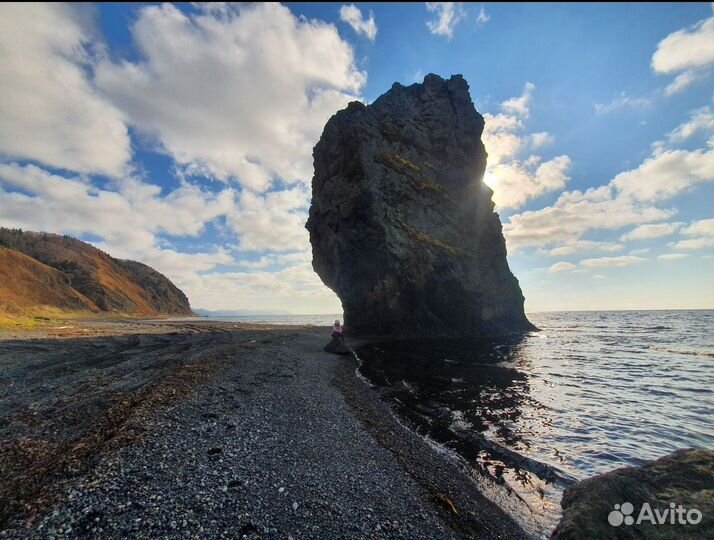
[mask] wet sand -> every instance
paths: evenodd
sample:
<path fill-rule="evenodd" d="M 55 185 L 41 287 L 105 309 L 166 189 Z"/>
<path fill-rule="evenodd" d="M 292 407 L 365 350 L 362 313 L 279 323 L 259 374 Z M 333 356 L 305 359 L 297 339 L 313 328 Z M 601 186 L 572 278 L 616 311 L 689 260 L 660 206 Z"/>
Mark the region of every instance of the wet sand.
<path fill-rule="evenodd" d="M 330 335 L 327 328 L 220 323 L 119 320 L 101 320 L 49 325 L 32 333 L 0 333 L 0 538 L 414 538 L 524 538 L 528 537 L 508 515 L 484 496 L 464 466 L 400 425 L 376 392 L 355 375 L 356 361 L 321 352 Z"/>

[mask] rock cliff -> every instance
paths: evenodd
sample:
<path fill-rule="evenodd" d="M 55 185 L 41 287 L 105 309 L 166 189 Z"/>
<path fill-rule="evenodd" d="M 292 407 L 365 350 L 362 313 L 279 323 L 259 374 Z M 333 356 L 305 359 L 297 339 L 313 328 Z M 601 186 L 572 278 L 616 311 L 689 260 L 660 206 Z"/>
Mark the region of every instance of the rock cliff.
<path fill-rule="evenodd" d="M 354 101 L 329 120 L 313 153 L 315 170 L 312 185 L 312 202 L 307 224 L 313 253 L 313 267 L 325 284 L 335 291 L 342 301 L 348 335 L 429 336 L 451 337 L 522 332 L 533 328 L 524 315 L 522 291 L 507 264 L 505 243 L 499 218 L 494 209 L 491 190 L 483 182 L 487 154 L 481 139 L 485 119 L 474 109 L 467 82 L 458 74 L 447 80 L 430 73 L 422 83 L 406 87 L 397 83 L 369 106 Z"/>

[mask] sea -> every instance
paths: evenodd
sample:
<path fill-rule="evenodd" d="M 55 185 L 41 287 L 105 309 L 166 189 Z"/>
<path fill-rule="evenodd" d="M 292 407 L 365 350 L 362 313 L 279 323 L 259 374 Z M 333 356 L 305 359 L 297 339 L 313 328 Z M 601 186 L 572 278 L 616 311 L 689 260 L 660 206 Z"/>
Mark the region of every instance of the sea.
<path fill-rule="evenodd" d="M 497 503 L 516 516 L 526 530 L 545 539 L 560 518 L 560 501 L 564 488 L 582 479 L 620 467 L 641 465 L 681 448 L 714 448 L 714 310 L 670 311 L 606 311 L 529 313 L 528 318 L 540 331 L 514 338 L 459 340 L 435 340 L 401 341 L 364 345 L 357 350 L 360 375 L 381 392 L 403 424 L 421 435 L 431 444 L 469 467 L 474 478 Z M 339 315 L 316 316 L 251 316 L 230 318 L 242 322 L 330 325 Z"/>

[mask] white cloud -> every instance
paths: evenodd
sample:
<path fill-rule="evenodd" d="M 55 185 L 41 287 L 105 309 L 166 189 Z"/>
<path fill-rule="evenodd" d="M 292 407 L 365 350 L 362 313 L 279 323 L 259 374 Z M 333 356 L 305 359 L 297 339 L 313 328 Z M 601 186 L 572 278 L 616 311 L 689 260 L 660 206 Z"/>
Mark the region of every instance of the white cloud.
<path fill-rule="evenodd" d="M 522 206 L 526 201 L 546 193 L 564 188 L 569 178 L 570 158 L 563 154 L 543 163 L 540 156 L 532 154 L 524 160 L 518 157 L 525 151 L 532 151 L 553 142 L 553 138 L 547 131 L 521 135 L 524 128 L 524 121 L 530 116 L 530 106 L 535 85 L 527 82 L 520 96 L 507 99 L 501 105 L 501 112 L 497 114 L 484 114 L 485 126 L 482 138 L 488 154 L 488 163 L 484 181 L 494 192 L 493 200 L 498 208 L 513 208 Z"/>
<path fill-rule="evenodd" d="M 0 154 L 11 159 L 26 159 L 40 162 L 50 166 L 85 173 L 98 173 L 113 176 L 121 175 L 131 157 L 129 136 L 121 113 L 94 88 L 86 73 L 93 61 L 90 51 L 92 28 L 91 11 L 84 5 L 24 3 L 3 3 L 0 7 L 0 125 Z"/>
<path fill-rule="evenodd" d="M 681 143 L 689 139 L 696 134 L 702 132 L 709 134 L 714 133 L 714 108 L 710 107 L 703 107 L 692 112 L 688 120 L 676 128 L 667 135 L 667 139 L 669 143 Z"/>
<path fill-rule="evenodd" d="M 546 247 L 554 246 L 556 256 L 574 252 L 567 248 L 575 242 L 582 241 L 582 236 L 589 231 L 600 230 L 616 230 L 630 225 L 645 226 L 626 233 L 621 238 L 627 240 L 670 234 L 679 224 L 655 224 L 673 217 L 676 211 L 655 206 L 698 184 L 714 181 L 714 146 L 690 151 L 667 147 L 669 142 L 659 141 L 653 145 L 652 155 L 636 168 L 616 175 L 607 185 L 582 191 L 564 192 L 553 205 L 536 211 L 530 211 L 512 216 L 509 223 L 504 225 L 504 233 L 511 251 L 530 246 Z M 707 109 L 700 109 L 691 114 L 690 119 L 668 134 L 668 141 L 677 142 L 688 139 L 694 132 L 711 130 Z M 685 240 L 681 247 L 685 249 L 695 249 L 709 244 L 706 240 Z"/>
<path fill-rule="evenodd" d="M 618 189 L 622 195 L 636 200 L 652 202 L 666 200 L 699 183 L 714 181 L 714 148 L 706 150 L 702 149 L 692 151 L 680 150 L 666 150 L 660 151 L 643 162 L 640 166 L 635 169 L 618 174 L 612 181 L 612 185 Z"/>
<path fill-rule="evenodd" d="M 691 236 L 700 235 L 706 235 L 714 237 L 714 219 L 702 219 L 694 222 L 689 226 L 682 230 L 682 234 Z"/>
<path fill-rule="evenodd" d="M 283 310 L 290 307 L 300 313 L 338 313 L 342 311 L 339 301 L 335 295 L 323 285 L 309 264 L 303 262 L 276 272 L 257 271 L 253 272 L 229 272 L 225 273 L 193 274 L 179 281 L 181 287 L 191 292 L 192 306 L 215 309 Z"/>
<path fill-rule="evenodd" d="M 498 208 L 515 207 L 520 207 L 528 200 L 548 192 L 563 189 L 570 178 L 568 172 L 571 162 L 568 156 L 562 155 L 543 163 L 535 156 L 528 160 L 522 161 L 515 160 L 507 164 L 501 164 L 489 169 L 485 177 L 485 181 L 494 191 L 493 200 Z"/>
<path fill-rule="evenodd" d="M 546 254 L 550 256 L 561 256 L 573 254 L 577 252 L 586 251 L 615 252 L 622 250 L 625 247 L 621 244 L 609 242 L 586 240 L 573 240 L 554 248 L 547 250 Z"/>
<path fill-rule="evenodd" d="M 670 96 L 678 93 L 695 82 L 705 77 L 706 76 L 706 72 L 692 70 L 688 70 L 677 75 L 673 81 L 664 88 L 665 95 Z"/>
<path fill-rule="evenodd" d="M 534 211 L 528 211 L 512 216 L 509 222 L 503 226 L 510 252 L 526 246 L 544 246 L 568 244 L 579 240 L 586 232 L 594 230 L 615 230 L 631 225 L 665 220 L 674 215 L 675 211 L 640 205 L 627 198 L 619 197 L 611 186 L 603 186 L 596 188 L 592 188 L 584 192 L 574 191 L 562 193 L 553 205 Z"/>
<path fill-rule="evenodd" d="M 316 20 L 298 19 L 286 7 L 276 4 L 225 6 L 220 10 L 206 8 L 188 16 L 170 4 L 142 7 L 132 33 L 143 60 L 135 62 L 102 62 L 96 69 L 96 83 L 125 113 L 131 123 L 143 132 L 155 137 L 161 147 L 189 171 L 203 171 L 220 180 L 236 179 L 243 185 L 258 192 L 267 189 L 276 175 L 289 183 L 309 182 L 312 172 L 311 152 L 328 118 L 360 92 L 366 76 L 356 68 L 352 47 L 342 40 L 334 26 Z"/>
<path fill-rule="evenodd" d="M 694 237 L 689 239 L 679 240 L 678 242 L 669 244 L 673 249 L 697 250 L 714 247 L 714 219 L 705 219 L 696 221 L 681 231 L 682 235 Z"/>
<path fill-rule="evenodd" d="M 17 227 L 31 230 L 67 233 L 80 236 L 88 234 L 101 237 L 111 253 L 121 257 L 125 254 L 140 254 L 156 247 L 158 234 L 177 236 L 198 236 L 204 229 L 205 224 L 232 212 L 234 205 L 234 192 L 230 187 L 215 195 L 192 185 L 183 185 L 162 196 L 160 187 L 131 178 L 117 180 L 114 190 L 100 189 L 78 177 L 66 178 L 52 174 L 34 165 L 0 164 L 0 226 Z"/>
<path fill-rule="evenodd" d="M 657 238 L 671 235 L 677 232 L 681 228 L 682 224 L 681 222 L 675 222 L 671 223 L 649 224 L 639 226 L 621 236 L 621 240 L 625 241 L 632 240 L 641 240 Z"/>
<path fill-rule="evenodd" d="M 618 97 L 613 99 L 610 103 L 604 104 L 599 103 L 594 105 L 596 114 L 600 115 L 626 108 L 644 108 L 651 105 L 651 100 L 647 98 L 634 98 L 627 96 L 625 92 L 622 92 Z"/>
<path fill-rule="evenodd" d="M 524 119 L 528 118 L 530 114 L 530 106 L 532 99 L 532 95 L 536 85 L 528 81 L 525 85 L 524 90 L 521 96 L 510 98 L 502 103 L 501 107 L 504 113 L 514 115 Z"/>
<path fill-rule="evenodd" d="M 426 9 L 436 15 L 435 19 L 427 21 L 426 25 L 432 34 L 445 36 L 450 40 L 453 36 L 454 30 L 458 23 L 465 18 L 466 15 L 461 2 L 426 2 Z"/>
<path fill-rule="evenodd" d="M 553 273 L 557 272 L 570 271 L 577 269 L 577 265 L 567 262 L 559 262 L 554 264 L 548 268 L 548 272 Z"/>
<path fill-rule="evenodd" d="M 629 266 L 647 261 L 647 259 L 634 256 L 620 256 L 616 257 L 606 257 L 586 259 L 580 262 L 582 266 L 590 268 L 613 267 L 624 267 Z"/>
<path fill-rule="evenodd" d="M 701 238 L 696 238 L 684 240 L 681 240 L 670 245 L 674 249 L 679 249 L 694 250 L 703 249 L 707 248 L 714 247 L 714 238 L 710 237 L 699 237 Z"/>
<path fill-rule="evenodd" d="M 477 22 L 481 23 L 485 23 L 489 21 L 490 20 L 490 16 L 486 13 L 484 4 L 481 4 L 479 11 L 477 15 Z"/>
<path fill-rule="evenodd" d="M 240 249 L 246 251 L 294 251 L 302 249 L 310 243 L 305 225 L 310 198 L 310 192 L 302 185 L 288 190 L 274 191 L 261 196 L 245 190 L 240 196 L 237 210 L 228 216 L 228 224 L 240 238 Z"/>
<path fill-rule="evenodd" d="M 350 25 L 357 34 L 362 35 L 373 41 L 375 40 L 377 33 L 377 26 L 374 18 L 374 14 L 370 11 L 369 19 L 364 19 L 361 11 L 353 4 L 348 5 L 343 5 L 340 9 L 340 19 Z"/>
<path fill-rule="evenodd" d="M 669 254 L 658 255 L 660 256 L 656 257 L 660 260 L 670 261 L 673 260 L 679 260 L 685 258 L 686 258 L 690 255 L 679 253 L 671 253 Z"/>
<path fill-rule="evenodd" d="M 651 65 L 655 72 L 665 74 L 678 74 L 674 81 L 666 88 L 665 92 L 670 95 L 680 91 L 699 78 L 705 75 L 714 65 L 714 16 L 698 22 L 690 28 L 682 29 L 672 33 L 660 41 L 652 58 Z"/>
<path fill-rule="evenodd" d="M 555 138 L 550 133 L 546 132 L 537 132 L 529 135 L 530 142 L 532 149 L 537 149 L 554 143 Z"/>

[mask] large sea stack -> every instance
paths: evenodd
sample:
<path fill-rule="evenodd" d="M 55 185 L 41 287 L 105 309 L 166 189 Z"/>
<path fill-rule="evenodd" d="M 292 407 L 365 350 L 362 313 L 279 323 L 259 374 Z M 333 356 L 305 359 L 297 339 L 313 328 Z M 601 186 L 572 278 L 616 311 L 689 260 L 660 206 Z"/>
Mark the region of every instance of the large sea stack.
<path fill-rule="evenodd" d="M 407 337 L 468 337 L 526 331 L 533 328 L 524 315 L 522 290 L 507 264 L 505 243 L 499 218 L 495 212 L 491 189 L 483 183 L 487 154 L 481 139 L 485 119 L 474 109 L 467 82 L 458 74 L 447 80 L 430 73 L 422 83 L 406 87 L 398 83 L 369 106 L 354 101 L 329 120 L 313 153 L 315 171 L 312 184 L 312 203 L 307 224 L 313 251 L 313 267 L 326 285 L 336 292 L 342 302 L 349 335 Z"/>

